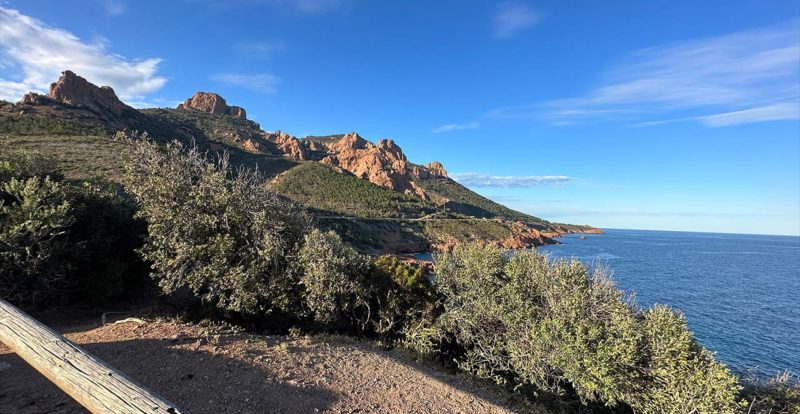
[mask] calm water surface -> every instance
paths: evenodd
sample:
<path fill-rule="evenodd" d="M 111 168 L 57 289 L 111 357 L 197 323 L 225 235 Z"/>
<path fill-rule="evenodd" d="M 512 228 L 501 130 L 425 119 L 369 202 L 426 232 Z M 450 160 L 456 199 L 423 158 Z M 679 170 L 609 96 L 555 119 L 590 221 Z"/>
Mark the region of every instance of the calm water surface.
<path fill-rule="evenodd" d="M 543 246 L 539 250 L 555 257 L 575 257 L 589 264 L 602 265 L 610 269 L 619 287 L 628 292 L 635 293 L 638 304 L 643 307 L 658 303 L 667 304 L 682 311 L 699 341 L 712 350 L 737 373 L 749 372 L 760 377 L 771 376 L 785 368 L 800 374 L 800 237 L 627 230 L 607 230 L 605 235 L 586 235 L 587 240 L 580 240 L 578 235 L 569 235 L 561 239 L 562 245 Z"/>

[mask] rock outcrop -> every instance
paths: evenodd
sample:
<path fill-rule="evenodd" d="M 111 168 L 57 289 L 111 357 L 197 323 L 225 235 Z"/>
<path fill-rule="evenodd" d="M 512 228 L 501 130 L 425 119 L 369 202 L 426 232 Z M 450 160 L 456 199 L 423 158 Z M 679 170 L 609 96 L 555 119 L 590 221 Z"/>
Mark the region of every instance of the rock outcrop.
<path fill-rule="evenodd" d="M 229 106 L 223 97 L 215 93 L 203 92 L 197 92 L 183 103 L 178 105 L 177 109 L 192 109 L 218 115 L 225 115 L 241 119 L 246 119 L 246 112 L 243 108 L 236 106 Z"/>
<path fill-rule="evenodd" d="M 280 151 L 288 158 L 296 161 L 307 160 L 308 156 L 305 145 L 297 138 L 280 131 L 276 131 L 273 133 L 268 133 L 264 136 L 266 140 L 275 144 Z"/>
<path fill-rule="evenodd" d="M 414 181 L 418 176 L 418 170 L 425 168 L 417 166 L 408 162 L 401 149 L 390 139 L 383 139 L 374 144 L 361 137 L 354 132 L 346 135 L 337 141 L 326 145 L 329 154 L 319 162 L 340 168 L 360 178 L 365 179 L 377 185 L 403 193 L 417 196 L 423 199 L 428 199 L 427 193 Z"/>
<path fill-rule="evenodd" d="M 72 72 L 68 70 L 63 72 L 61 76 L 58 80 L 50 85 L 49 90 L 48 97 L 56 101 L 80 107 L 83 107 L 102 115 L 108 115 L 112 117 L 120 117 L 125 109 L 132 109 L 119 100 L 111 87 L 107 86 L 98 87 Z M 34 103 L 38 102 L 36 96 L 28 96 L 36 94 L 28 94 L 23 98 L 23 102 L 28 101 Z"/>
<path fill-rule="evenodd" d="M 444 178 L 448 177 L 447 172 L 444 167 L 439 161 L 434 161 L 423 166 L 427 169 L 431 176 L 438 177 L 444 177 Z"/>

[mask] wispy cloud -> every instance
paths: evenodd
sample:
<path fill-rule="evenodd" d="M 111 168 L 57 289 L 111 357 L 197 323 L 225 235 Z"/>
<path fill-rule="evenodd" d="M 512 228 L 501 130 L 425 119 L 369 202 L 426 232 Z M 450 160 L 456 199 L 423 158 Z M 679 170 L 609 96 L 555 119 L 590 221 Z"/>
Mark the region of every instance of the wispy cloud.
<path fill-rule="evenodd" d="M 795 120 L 800 119 L 800 102 L 784 102 L 742 110 L 697 117 L 706 125 L 715 127 L 720 126 L 729 126 L 757 122 L 783 120 Z"/>
<path fill-rule="evenodd" d="M 122 15 L 126 12 L 127 6 L 125 2 L 121 0 L 96 0 L 104 9 L 108 15 L 114 17 Z"/>
<path fill-rule="evenodd" d="M 592 119 L 638 121 L 639 125 L 658 124 L 668 121 L 697 121 L 713 127 L 747 123 L 800 118 L 800 75 L 800 21 L 794 20 L 783 24 L 716 37 L 645 49 L 637 52 L 624 63 L 607 73 L 599 87 L 582 97 L 552 101 L 542 105 L 502 108 L 494 111 L 495 115 L 508 117 L 544 114 L 554 121 L 567 122 Z"/>
<path fill-rule="evenodd" d="M 445 124 L 437 127 L 432 130 L 433 133 L 437 133 L 450 132 L 462 130 L 475 129 L 480 126 L 478 122 L 474 121 L 464 124 Z"/>
<path fill-rule="evenodd" d="M 282 41 L 261 41 L 259 42 L 246 42 L 240 43 L 235 46 L 236 51 L 248 57 L 259 58 L 266 58 L 270 57 L 276 53 L 286 49 L 286 44 Z"/>
<path fill-rule="evenodd" d="M 277 86 L 283 82 L 279 77 L 265 73 L 248 74 L 234 73 L 219 73 L 211 76 L 211 79 L 216 81 L 225 83 L 247 89 L 271 94 L 277 92 Z"/>
<path fill-rule="evenodd" d="M 536 24 L 540 21 L 540 16 L 529 6 L 522 2 L 512 1 L 502 3 L 498 6 L 493 18 L 493 23 L 494 35 L 496 38 L 505 39 L 513 37 L 519 32 Z"/>
<path fill-rule="evenodd" d="M 532 187 L 544 185 L 557 185 L 575 182 L 579 179 L 567 176 L 499 176 L 487 174 L 467 172 L 468 173 L 453 173 L 449 176 L 464 186 L 483 187 L 520 188 Z"/>
<path fill-rule="evenodd" d="M 95 84 L 112 86 L 122 99 L 141 97 L 159 89 L 166 83 L 166 78 L 156 75 L 161 59 L 153 58 L 142 60 L 131 60 L 106 50 L 106 42 L 101 41 L 90 44 L 84 42 L 70 32 L 49 26 L 37 19 L 21 14 L 16 10 L 0 7 L 0 83 L 0 99 L 17 100 L 27 91 L 46 92 L 50 83 L 57 79 L 61 71 L 69 69 L 84 77 Z"/>

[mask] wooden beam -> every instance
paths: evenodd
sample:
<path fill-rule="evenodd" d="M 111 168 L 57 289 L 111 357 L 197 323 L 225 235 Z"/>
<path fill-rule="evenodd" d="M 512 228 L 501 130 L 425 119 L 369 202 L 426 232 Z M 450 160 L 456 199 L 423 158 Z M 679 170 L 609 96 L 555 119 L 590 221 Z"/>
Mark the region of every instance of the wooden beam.
<path fill-rule="evenodd" d="M 126 376 L 67 340 L 65 338 L 0 298 L 0 340 L 34 368 L 91 412 L 97 414 L 116 413 L 135 414 L 188 414 L 180 410 L 176 406 L 134 382 Z"/>

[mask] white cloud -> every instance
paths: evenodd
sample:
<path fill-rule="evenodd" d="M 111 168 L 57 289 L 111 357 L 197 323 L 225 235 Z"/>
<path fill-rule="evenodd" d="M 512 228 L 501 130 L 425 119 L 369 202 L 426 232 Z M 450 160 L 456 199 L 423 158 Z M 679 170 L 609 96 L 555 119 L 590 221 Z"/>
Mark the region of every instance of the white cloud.
<path fill-rule="evenodd" d="M 578 181 L 576 178 L 565 176 L 500 176 L 478 173 L 466 172 L 468 173 L 451 173 L 450 177 L 461 184 L 466 186 L 483 187 L 520 188 L 539 186 L 542 185 L 554 185 L 570 183 Z"/>
<path fill-rule="evenodd" d="M 0 66 L 4 70 L 0 77 L 0 99 L 17 100 L 27 91 L 46 92 L 51 82 L 55 81 L 63 70 L 71 70 L 95 84 L 111 86 L 122 99 L 139 98 L 159 89 L 166 83 L 166 78 L 156 75 L 161 59 L 131 60 L 107 51 L 105 43 L 101 41 L 90 44 L 83 42 L 70 32 L 49 26 L 37 19 L 21 14 L 16 10 L 0 7 Z"/>
<path fill-rule="evenodd" d="M 526 4 L 521 2 L 514 1 L 501 3 L 496 10 L 493 21 L 494 34 L 496 38 L 510 38 L 514 36 L 519 32 L 534 25 L 539 22 L 540 16 L 530 7 Z"/>
<path fill-rule="evenodd" d="M 478 122 L 474 121 L 464 124 L 445 124 L 435 128 L 432 132 L 435 133 L 451 132 L 455 131 L 471 129 L 475 129 L 480 126 Z"/>
<path fill-rule="evenodd" d="M 554 121 L 597 119 L 644 121 L 639 125 L 662 123 L 666 120 L 695 120 L 710 126 L 718 126 L 786 119 L 797 119 L 797 107 L 800 95 L 800 21 L 794 20 L 783 24 L 721 36 L 640 50 L 605 76 L 601 85 L 583 97 L 552 101 L 536 108 Z M 532 114 L 530 106 L 503 108 L 495 112 L 502 114 Z"/>
<path fill-rule="evenodd" d="M 274 93 L 277 91 L 277 87 L 282 81 L 279 77 L 266 73 L 252 74 L 230 73 L 220 73 L 212 76 L 211 79 L 217 81 L 252 90 L 267 93 Z"/>

